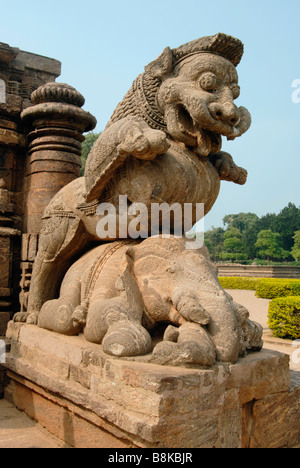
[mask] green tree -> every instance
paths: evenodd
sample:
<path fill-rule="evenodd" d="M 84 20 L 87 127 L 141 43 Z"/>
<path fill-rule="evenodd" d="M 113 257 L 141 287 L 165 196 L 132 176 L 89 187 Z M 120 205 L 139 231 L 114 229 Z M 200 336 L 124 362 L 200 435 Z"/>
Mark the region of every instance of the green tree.
<path fill-rule="evenodd" d="M 294 242 L 293 238 L 295 231 L 300 230 L 300 208 L 290 202 L 277 214 L 273 213 L 269 213 L 259 218 L 255 213 L 242 213 L 226 215 L 223 219 L 223 223 L 229 227 L 234 227 L 239 229 L 242 235 L 243 247 L 243 252 L 247 254 L 249 258 L 255 258 L 258 254 L 258 248 L 256 244 L 257 237 L 260 231 L 265 230 L 271 230 L 272 232 L 280 234 L 280 238 L 278 238 L 279 247 L 283 249 L 281 252 L 281 259 L 292 256 L 286 252 L 291 252 Z"/>
<path fill-rule="evenodd" d="M 224 225 L 228 225 L 228 227 L 233 227 L 239 229 L 240 232 L 243 233 L 249 229 L 250 227 L 254 225 L 259 218 L 258 217 L 255 213 L 247 212 L 249 213 L 243 213 L 242 211 L 242 213 L 226 215 L 223 219 L 223 223 Z"/>
<path fill-rule="evenodd" d="M 239 229 L 232 227 L 231 227 L 225 231 L 224 238 L 224 245 L 225 249 L 229 252 L 236 253 L 242 253 L 243 248 L 242 235 Z"/>
<path fill-rule="evenodd" d="M 294 232 L 300 229 L 300 208 L 297 208 L 295 204 L 291 203 L 287 203 L 289 204 L 281 210 L 278 215 L 274 214 L 268 214 L 260 218 L 257 224 L 259 231 L 264 230 L 271 230 L 280 234 L 281 236 L 281 245 L 285 250 L 290 251 L 293 246 L 294 241 L 293 240 Z"/>
<path fill-rule="evenodd" d="M 241 238 L 243 245 L 242 250 L 244 256 L 245 254 L 249 258 L 255 258 L 256 254 L 256 249 L 255 244 L 259 230 L 258 225 L 259 217 L 254 213 L 249 212 L 243 213 L 231 214 L 224 217 L 223 220 L 224 225 L 228 225 L 228 228 L 232 227 L 239 229 L 240 233 L 242 234 Z"/>
<path fill-rule="evenodd" d="M 211 229 L 205 232 L 204 241 L 210 253 L 212 259 L 217 260 L 223 248 L 224 234 L 224 229 L 220 228 L 212 227 Z"/>
<path fill-rule="evenodd" d="M 276 227 L 275 231 L 281 235 L 282 239 L 282 245 L 283 249 L 290 251 L 293 246 L 294 242 L 294 233 L 300 229 L 300 208 L 297 208 L 295 204 L 289 203 L 286 207 L 281 210 L 277 217 L 276 223 Z"/>
<path fill-rule="evenodd" d="M 294 241 L 294 245 L 291 251 L 291 253 L 295 260 L 298 261 L 300 260 L 300 230 L 299 230 L 295 232 L 293 237 Z"/>
<path fill-rule="evenodd" d="M 273 258 L 280 259 L 285 258 L 288 254 L 280 245 L 280 234 L 267 229 L 268 230 L 263 230 L 258 233 L 256 244 L 255 244 L 258 249 L 259 255 L 267 259 L 268 265 L 270 258 L 275 259 Z"/>
<path fill-rule="evenodd" d="M 83 176 L 84 174 L 85 166 L 87 158 L 95 142 L 101 133 L 102 132 L 97 133 L 91 131 L 85 135 L 85 140 L 82 144 L 82 148 L 81 159 L 82 165 L 80 175 Z"/>

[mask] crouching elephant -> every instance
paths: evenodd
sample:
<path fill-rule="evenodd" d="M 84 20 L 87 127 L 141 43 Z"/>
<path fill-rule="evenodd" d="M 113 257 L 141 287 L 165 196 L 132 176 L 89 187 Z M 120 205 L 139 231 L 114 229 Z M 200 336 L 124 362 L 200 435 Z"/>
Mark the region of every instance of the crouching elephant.
<path fill-rule="evenodd" d="M 196 250 L 186 249 L 186 239 L 173 237 L 166 239 L 159 237 L 151 237 L 141 242 L 125 240 L 100 245 L 87 253 L 71 266 L 66 274 L 62 283 L 59 298 L 45 302 L 38 317 L 38 326 L 64 334 L 75 335 L 83 332 L 86 339 L 91 342 L 102 344 L 103 351 L 111 355 L 122 357 L 149 355 L 149 360 L 160 364 L 213 366 L 216 361 L 235 363 L 248 350 L 259 350 L 262 346 L 262 328 L 257 324 L 249 320 L 249 313 L 245 308 L 233 302 L 232 298 L 221 288 L 213 265 L 210 261 L 206 247 Z M 154 346 L 151 332 L 160 321 L 166 324 L 163 340 Z"/>

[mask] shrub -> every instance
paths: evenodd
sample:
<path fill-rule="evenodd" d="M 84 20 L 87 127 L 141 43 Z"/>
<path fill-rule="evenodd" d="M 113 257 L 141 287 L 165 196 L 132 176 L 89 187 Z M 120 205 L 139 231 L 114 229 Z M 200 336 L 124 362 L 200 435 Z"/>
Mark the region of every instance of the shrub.
<path fill-rule="evenodd" d="M 292 340 L 300 338 L 300 296 L 289 296 L 291 297 L 278 298 L 271 301 L 269 305 L 268 316 L 268 326 L 272 331 L 274 336 L 281 338 L 292 339 Z"/>
<path fill-rule="evenodd" d="M 239 289 L 250 290 L 254 290 L 256 289 L 256 285 L 259 279 L 260 278 L 246 277 L 219 277 L 219 281 L 221 285 L 224 289 Z"/>
<path fill-rule="evenodd" d="M 256 296 L 260 298 L 275 299 L 273 298 L 292 296 L 300 296 L 300 280 L 282 279 L 272 278 L 267 279 L 261 279 L 257 282 L 256 291 Z"/>

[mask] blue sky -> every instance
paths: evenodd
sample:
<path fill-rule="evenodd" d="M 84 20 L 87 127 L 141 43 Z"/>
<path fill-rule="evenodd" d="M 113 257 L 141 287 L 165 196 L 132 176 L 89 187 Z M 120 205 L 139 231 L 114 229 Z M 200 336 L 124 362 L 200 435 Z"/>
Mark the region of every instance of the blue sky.
<path fill-rule="evenodd" d="M 0 41 L 27 51 L 54 58 L 62 62 L 62 74 L 57 81 L 65 82 L 77 88 L 86 98 L 85 108 L 98 119 L 97 132 L 103 129 L 116 105 L 123 97 L 137 75 L 143 71 L 144 66 L 159 55 L 166 46 L 175 47 L 202 36 L 223 32 L 239 38 L 245 43 L 245 54 L 238 68 L 241 91 L 237 104 L 246 106 L 252 114 L 253 123 L 249 131 L 240 138 L 232 142 L 224 141 L 223 149 L 231 153 L 236 163 L 246 168 L 249 174 L 247 183 L 244 187 L 223 181 L 218 200 L 205 220 L 205 229 L 222 225 L 222 218 L 228 213 L 253 212 L 260 216 L 270 212 L 278 213 L 290 201 L 300 206 L 299 184 L 300 180 L 300 103 L 292 103 L 292 82 L 300 78 L 300 0 L 238 0 L 216 0 L 209 2 L 202 0 L 119 0 L 103 1 L 53 0 L 46 2 L 33 0 L 8 2 L 0 0 Z"/>

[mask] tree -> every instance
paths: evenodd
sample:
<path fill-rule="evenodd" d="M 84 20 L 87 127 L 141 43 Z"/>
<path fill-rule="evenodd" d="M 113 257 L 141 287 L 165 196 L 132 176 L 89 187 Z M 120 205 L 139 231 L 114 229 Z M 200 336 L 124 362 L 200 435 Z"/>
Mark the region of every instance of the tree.
<path fill-rule="evenodd" d="M 295 260 L 298 261 L 300 260 L 300 230 L 299 230 L 295 232 L 293 237 L 294 241 L 294 245 L 291 251 L 291 253 Z"/>
<path fill-rule="evenodd" d="M 223 251 L 220 255 L 221 260 L 226 260 L 237 261 L 246 260 L 247 256 L 243 252 L 243 246 L 242 235 L 239 229 L 231 226 L 224 232 L 224 246 L 225 252 Z"/>
<path fill-rule="evenodd" d="M 247 261 L 248 258 L 246 254 L 238 253 L 221 252 L 220 255 L 220 260 L 228 261 L 229 260 L 232 262 L 236 261 L 237 262 L 243 262 Z"/>
<path fill-rule="evenodd" d="M 220 228 L 212 227 L 211 229 L 205 232 L 204 241 L 209 251 L 212 258 L 216 261 L 220 254 L 223 248 L 224 233 L 224 229 Z"/>
<path fill-rule="evenodd" d="M 290 251 L 293 246 L 294 242 L 294 233 L 300 229 L 300 209 L 296 207 L 296 205 L 290 202 L 286 207 L 281 210 L 277 217 L 276 226 L 276 231 L 281 235 L 282 239 L 282 247 L 286 250 Z"/>
<path fill-rule="evenodd" d="M 82 165 L 80 175 L 83 176 L 84 174 L 85 166 L 88 155 L 94 144 L 97 139 L 101 133 L 102 132 L 97 133 L 93 132 L 90 132 L 85 135 L 85 140 L 82 144 L 82 150 L 81 159 Z"/>
<path fill-rule="evenodd" d="M 256 254 L 255 242 L 259 231 L 260 230 L 258 226 L 259 217 L 254 213 L 249 212 L 243 213 L 231 214 L 224 217 L 223 220 L 224 225 L 228 224 L 228 228 L 237 228 L 240 232 L 242 234 L 241 239 L 243 244 L 242 251 L 246 254 L 248 258 L 255 258 Z"/>
<path fill-rule="evenodd" d="M 243 213 L 242 211 L 242 213 L 226 215 L 223 219 L 223 223 L 224 225 L 228 224 L 228 227 L 233 227 L 239 229 L 240 232 L 243 233 L 253 226 L 259 218 L 258 217 L 255 213 Z"/>
<path fill-rule="evenodd" d="M 241 253 L 243 249 L 242 235 L 239 229 L 232 227 L 231 227 L 225 231 L 224 238 L 224 245 L 225 249 L 229 252 L 236 253 Z"/>
<path fill-rule="evenodd" d="M 257 240 L 255 245 L 258 249 L 260 257 L 266 257 L 269 265 L 269 260 L 275 258 L 280 259 L 285 257 L 289 254 L 280 246 L 280 234 L 267 229 L 268 230 L 262 230 L 258 233 Z"/>
<path fill-rule="evenodd" d="M 274 214 L 268 214 L 260 218 L 258 222 L 259 231 L 264 230 L 271 230 L 280 234 L 281 236 L 281 245 L 285 250 L 290 251 L 292 247 L 294 242 L 293 237 L 295 231 L 300 230 L 300 208 L 297 208 L 295 204 L 291 203 L 287 203 L 289 204 L 281 210 L 278 215 Z"/>

